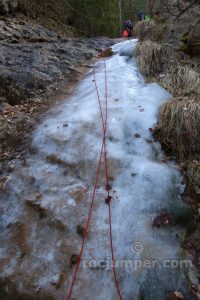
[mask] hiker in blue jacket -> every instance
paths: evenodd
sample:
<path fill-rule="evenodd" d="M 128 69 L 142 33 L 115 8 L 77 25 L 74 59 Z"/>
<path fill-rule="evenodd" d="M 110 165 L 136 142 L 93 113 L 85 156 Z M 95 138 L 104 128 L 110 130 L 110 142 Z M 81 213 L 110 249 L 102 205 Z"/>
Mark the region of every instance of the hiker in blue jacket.
<path fill-rule="evenodd" d="M 134 25 L 133 21 L 129 19 L 125 22 L 125 31 L 129 32 L 128 33 L 128 36 L 131 37 L 132 36 L 132 32 Z"/>
<path fill-rule="evenodd" d="M 139 20 L 139 21 L 143 21 L 145 17 L 144 13 L 140 10 L 139 10 L 136 14 Z"/>

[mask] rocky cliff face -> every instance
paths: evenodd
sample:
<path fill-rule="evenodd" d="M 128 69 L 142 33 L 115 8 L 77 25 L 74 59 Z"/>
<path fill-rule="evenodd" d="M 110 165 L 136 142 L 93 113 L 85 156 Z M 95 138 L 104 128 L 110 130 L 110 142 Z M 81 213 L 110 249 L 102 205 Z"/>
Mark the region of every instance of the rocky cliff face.
<path fill-rule="evenodd" d="M 9 143 L 11 146 L 21 139 L 21 128 L 27 127 L 27 121 L 36 108 L 39 110 L 47 101 L 47 94 L 51 93 L 56 90 L 58 85 L 62 85 L 62 81 L 67 84 L 68 79 L 73 78 L 78 74 L 81 64 L 96 55 L 97 51 L 107 47 L 113 43 L 111 40 L 105 38 L 95 39 L 71 38 L 65 35 L 60 35 L 34 22 L 20 19 L 7 17 L 2 17 L 0 20 L 0 149 Z M 0 156 L 4 152 L 0 150 Z"/>
<path fill-rule="evenodd" d="M 87 39 L 79 38 L 75 39 L 60 35 L 44 27 L 34 23 L 10 18 L 5 20 L 0 20 L 0 97 L 5 97 L 7 102 L 12 105 L 20 104 L 29 99 L 33 96 L 39 93 L 43 93 L 50 85 L 70 74 L 73 70 L 73 66 L 79 64 L 85 60 L 89 59 L 99 50 L 108 46 L 112 43 L 110 39 Z"/>
<path fill-rule="evenodd" d="M 10 13 L 12 13 L 17 10 L 18 6 L 18 0 L 0 0 L 0 14 L 6 14 L 6 15 Z"/>

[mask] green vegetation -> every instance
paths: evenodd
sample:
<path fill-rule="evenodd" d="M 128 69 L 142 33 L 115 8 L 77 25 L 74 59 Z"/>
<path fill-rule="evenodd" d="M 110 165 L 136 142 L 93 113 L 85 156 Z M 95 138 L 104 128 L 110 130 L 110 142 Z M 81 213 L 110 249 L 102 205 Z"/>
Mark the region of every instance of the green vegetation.
<path fill-rule="evenodd" d="M 142 0 L 140 1 L 134 0 L 59 0 L 55 1 L 51 0 L 18 0 L 19 2 L 18 11 L 29 17 L 39 20 L 44 24 L 50 27 L 59 27 L 63 28 L 64 25 L 75 27 L 80 34 L 91 36 L 104 36 L 115 37 L 121 35 L 121 31 L 123 30 L 123 24 L 125 20 L 129 18 L 137 22 L 136 12 L 141 9 L 145 14 L 152 15 L 160 6 L 161 1 L 157 0 Z"/>
<path fill-rule="evenodd" d="M 82 1 L 78 0 L 74 0 L 72 4 L 74 9 L 72 13 L 72 17 L 71 21 L 73 25 L 80 30 L 84 31 L 88 35 L 97 36 L 99 35 L 116 36 L 118 28 L 118 7 L 115 0 L 109 0 L 111 1 L 103 0 L 86 0 Z"/>
<path fill-rule="evenodd" d="M 36 0 L 19 0 L 19 7 L 18 11 L 32 18 L 40 20 L 44 24 L 52 26 L 63 27 L 63 25 L 69 25 L 76 28 L 79 33 L 84 35 L 91 36 L 97 36 L 101 35 L 108 36 L 117 36 L 118 32 L 118 6 L 116 0 L 112 0 L 108 1 L 104 0 L 83 0 L 85 1 L 75 0 L 71 1 L 61 0 L 56 1 L 50 0 L 42 0 L 44 1 Z"/>

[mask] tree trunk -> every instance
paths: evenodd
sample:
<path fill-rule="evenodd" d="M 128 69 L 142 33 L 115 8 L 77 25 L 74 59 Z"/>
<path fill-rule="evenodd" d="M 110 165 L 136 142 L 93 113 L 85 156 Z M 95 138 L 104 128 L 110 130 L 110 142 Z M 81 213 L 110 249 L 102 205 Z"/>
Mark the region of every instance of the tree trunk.
<path fill-rule="evenodd" d="M 122 30 L 122 0 L 118 0 L 118 4 L 119 14 L 119 36 L 121 36 Z"/>
<path fill-rule="evenodd" d="M 153 15 L 153 11 L 155 3 L 155 0 L 149 0 L 149 13 L 152 19 Z"/>

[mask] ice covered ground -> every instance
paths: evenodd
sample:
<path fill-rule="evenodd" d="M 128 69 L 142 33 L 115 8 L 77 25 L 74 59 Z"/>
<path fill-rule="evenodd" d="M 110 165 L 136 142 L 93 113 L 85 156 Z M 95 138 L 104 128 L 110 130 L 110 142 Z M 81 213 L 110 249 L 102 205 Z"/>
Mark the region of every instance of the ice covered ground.
<path fill-rule="evenodd" d="M 38 125 L 33 137 L 33 147 L 35 151 L 23 166 L 19 165 L 10 176 L 7 185 L 7 192 L 2 195 L 4 212 L 0 230 L 2 243 L 0 255 L 2 271 L 1 282 L 9 277 L 16 291 L 27 294 L 36 299 L 66 299 L 72 278 L 74 268 L 70 264 L 70 256 L 80 252 L 81 238 L 77 233 L 77 225 L 85 224 L 91 198 L 102 141 L 102 128 L 92 69 L 69 98 L 61 104 L 53 107 L 42 123 Z M 106 60 L 108 83 L 108 115 L 107 146 L 112 200 L 113 242 L 117 264 L 116 268 L 123 299 L 128 300 L 164 300 L 167 292 L 179 290 L 184 294 L 187 290 L 187 269 L 182 262 L 186 258 L 181 247 L 186 230 L 178 224 L 159 229 L 151 227 L 154 219 L 164 208 L 176 219 L 188 209 L 181 201 L 180 195 L 184 188 L 179 170 L 172 162 L 166 163 L 159 143 L 153 139 L 150 129 L 156 125 L 160 105 L 170 98 L 170 94 L 157 84 L 146 83 L 138 70 L 134 56 L 136 40 L 116 44 L 113 48 L 115 55 Z M 91 300 L 118 299 L 112 273 L 109 237 L 108 207 L 105 203 L 106 194 L 105 190 L 104 167 L 102 163 L 102 170 L 97 192 L 90 228 L 72 299 Z M 100 60 L 95 63 L 96 79 L 104 108 L 105 99 L 104 62 Z M 13 288 L 9 288 L 11 296 Z"/>

